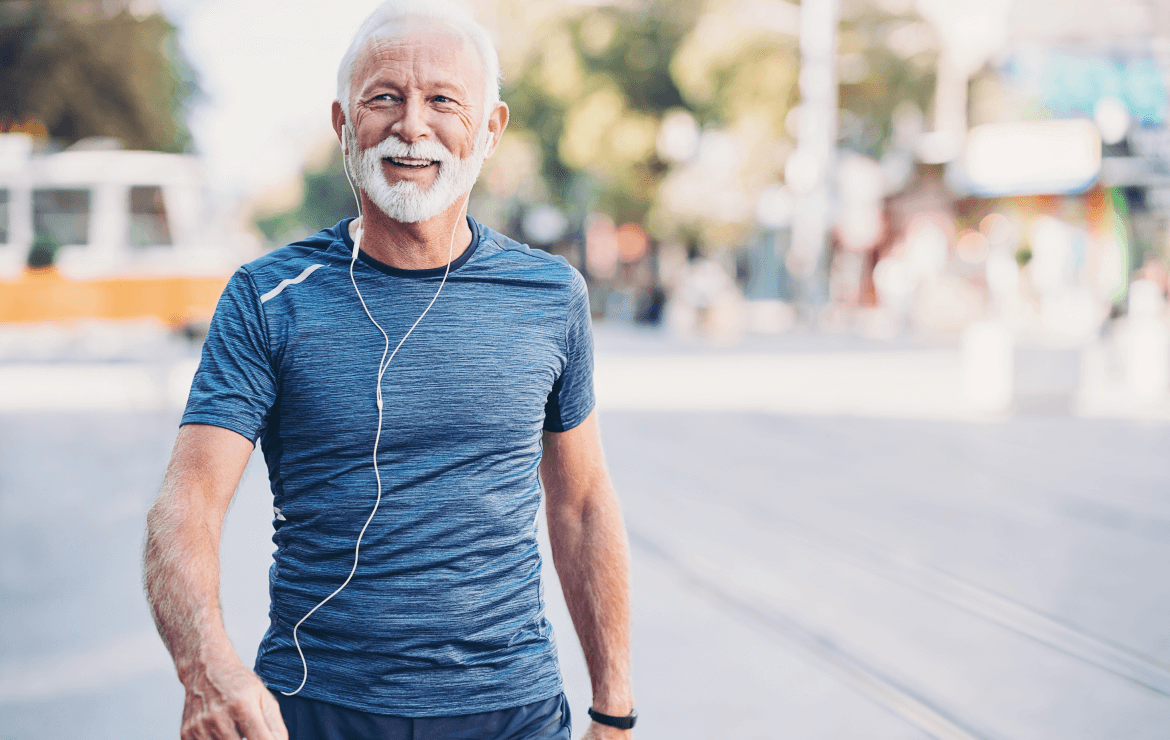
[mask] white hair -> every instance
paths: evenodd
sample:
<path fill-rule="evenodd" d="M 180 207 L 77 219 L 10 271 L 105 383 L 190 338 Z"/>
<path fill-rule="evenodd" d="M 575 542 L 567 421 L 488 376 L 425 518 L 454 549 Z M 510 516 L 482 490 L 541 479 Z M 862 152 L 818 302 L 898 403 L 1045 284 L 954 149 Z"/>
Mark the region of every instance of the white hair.
<path fill-rule="evenodd" d="M 409 19 L 426 19 L 436 21 L 449 27 L 474 46 L 482 63 L 484 78 L 484 121 L 499 99 L 501 76 L 498 55 L 486 30 L 461 6 L 449 0 L 386 0 L 371 13 L 359 28 L 339 65 L 337 98 L 348 120 L 350 114 L 351 88 L 357 57 L 367 42 L 385 28 Z"/>

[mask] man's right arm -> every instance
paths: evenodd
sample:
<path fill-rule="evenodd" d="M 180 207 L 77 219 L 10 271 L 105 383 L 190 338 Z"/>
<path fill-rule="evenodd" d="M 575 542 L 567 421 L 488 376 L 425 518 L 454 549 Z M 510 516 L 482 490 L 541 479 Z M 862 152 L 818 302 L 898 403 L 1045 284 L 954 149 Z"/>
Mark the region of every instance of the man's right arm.
<path fill-rule="evenodd" d="M 276 699 L 236 654 L 224 629 L 219 598 L 219 545 L 224 517 L 253 449 L 253 443 L 237 433 L 214 426 L 192 424 L 181 426 L 159 497 L 148 513 L 144 560 L 144 586 L 159 632 L 174 660 L 179 678 L 186 690 L 181 736 L 184 740 L 224 739 L 283 740 L 288 739 Z"/>

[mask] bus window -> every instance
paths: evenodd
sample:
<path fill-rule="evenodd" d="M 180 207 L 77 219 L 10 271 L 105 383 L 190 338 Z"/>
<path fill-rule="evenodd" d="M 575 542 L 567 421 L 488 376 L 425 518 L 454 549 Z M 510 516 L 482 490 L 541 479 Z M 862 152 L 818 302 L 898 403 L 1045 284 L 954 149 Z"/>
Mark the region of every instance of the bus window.
<path fill-rule="evenodd" d="M 9 239 L 9 191 L 6 189 L 0 189 L 0 243 L 8 243 Z"/>
<path fill-rule="evenodd" d="M 48 242 L 54 246 L 71 245 L 84 245 L 88 243 L 89 224 L 91 208 L 91 191 L 87 189 L 38 189 L 33 192 L 34 224 L 36 242 Z"/>
<path fill-rule="evenodd" d="M 172 244 L 171 236 L 161 186 L 134 186 L 129 189 L 129 240 L 131 245 L 135 247 L 167 246 Z"/>

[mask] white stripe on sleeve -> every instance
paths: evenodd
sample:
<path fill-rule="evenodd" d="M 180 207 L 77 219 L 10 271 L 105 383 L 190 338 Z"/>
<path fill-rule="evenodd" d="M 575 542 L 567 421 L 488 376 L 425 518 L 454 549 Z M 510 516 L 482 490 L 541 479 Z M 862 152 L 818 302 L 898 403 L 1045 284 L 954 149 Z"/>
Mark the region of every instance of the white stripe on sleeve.
<path fill-rule="evenodd" d="M 280 294 L 284 289 L 290 285 L 298 284 L 302 282 L 317 269 L 323 266 L 323 264 L 314 264 L 305 269 L 300 275 L 295 278 L 282 280 L 278 286 L 261 296 L 260 301 L 263 304 Z"/>

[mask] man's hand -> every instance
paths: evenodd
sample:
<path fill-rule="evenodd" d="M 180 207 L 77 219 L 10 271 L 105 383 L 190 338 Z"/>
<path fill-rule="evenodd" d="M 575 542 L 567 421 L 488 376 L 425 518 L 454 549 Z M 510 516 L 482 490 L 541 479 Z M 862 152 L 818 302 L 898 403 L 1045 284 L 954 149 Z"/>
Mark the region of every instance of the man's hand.
<path fill-rule="evenodd" d="M 288 734 L 282 719 L 278 702 L 256 675 L 237 661 L 202 671 L 197 676 L 185 676 L 186 695 L 180 736 L 182 740 L 236 740 L 241 737 L 250 740 L 288 740 Z"/>
<path fill-rule="evenodd" d="M 632 740 L 633 736 L 633 730 L 624 730 L 601 724 L 592 721 L 582 736 L 580 740 Z"/>

